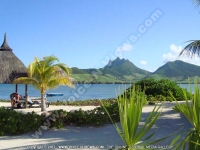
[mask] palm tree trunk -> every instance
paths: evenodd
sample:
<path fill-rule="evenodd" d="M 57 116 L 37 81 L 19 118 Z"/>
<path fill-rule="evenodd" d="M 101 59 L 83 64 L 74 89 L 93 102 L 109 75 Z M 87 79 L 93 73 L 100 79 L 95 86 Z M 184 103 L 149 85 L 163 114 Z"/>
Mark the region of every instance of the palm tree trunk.
<path fill-rule="evenodd" d="M 41 97 L 41 111 L 46 111 L 46 103 L 44 97 L 44 93 L 45 93 L 43 89 L 42 88 Z"/>

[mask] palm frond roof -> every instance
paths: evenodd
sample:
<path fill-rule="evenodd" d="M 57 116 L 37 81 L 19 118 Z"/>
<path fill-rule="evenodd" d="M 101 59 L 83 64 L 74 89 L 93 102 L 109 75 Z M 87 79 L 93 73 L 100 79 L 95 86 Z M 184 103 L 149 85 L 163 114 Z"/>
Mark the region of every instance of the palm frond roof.
<path fill-rule="evenodd" d="M 0 83 L 12 83 L 12 82 L 15 78 L 28 76 L 27 73 L 27 69 L 20 59 L 16 57 L 16 56 L 12 51 L 12 50 L 9 46 L 6 38 L 6 34 L 5 33 L 3 43 L 0 48 Z"/>

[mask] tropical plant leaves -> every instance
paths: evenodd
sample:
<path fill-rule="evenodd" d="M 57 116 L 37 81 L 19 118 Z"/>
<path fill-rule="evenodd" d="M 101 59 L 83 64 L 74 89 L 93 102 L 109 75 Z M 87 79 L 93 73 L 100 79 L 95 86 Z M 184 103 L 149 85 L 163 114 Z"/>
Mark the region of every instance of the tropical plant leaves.
<path fill-rule="evenodd" d="M 153 136 L 155 132 L 154 132 L 147 136 L 146 135 L 153 126 L 157 120 L 161 113 L 160 109 L 162 105 L 162 103 L 160 106 L 156 105 L 145 122 L 145 123 L 140 129 L 139 127 L 139 123 L 141 120 L 142 109 L 143 105 L 142 104 L 145 99 L 146 99 L 145 94 L 140 94 L 141 92 L 139 88 L 135 88 L 135 85 L 129 93 L 129 97 L 127 99 L 127 94 L 125 91 L 120 97 L 119 95 L 117 99 L 119 110 L 119 114 L 120 118 L 121 128 L 115 123 L 113 122 L 111 117 L 105 107 L 104 108 L 106 112 L 110 118 L 122 140 L 125 142 L 127 147 L 141 146 L 143 147 L 146 145 L 155 143 L 163 140 L 173 135 L 173 134 L 157 140 L 149 142 L 145 142 L 148 140 Z"/>

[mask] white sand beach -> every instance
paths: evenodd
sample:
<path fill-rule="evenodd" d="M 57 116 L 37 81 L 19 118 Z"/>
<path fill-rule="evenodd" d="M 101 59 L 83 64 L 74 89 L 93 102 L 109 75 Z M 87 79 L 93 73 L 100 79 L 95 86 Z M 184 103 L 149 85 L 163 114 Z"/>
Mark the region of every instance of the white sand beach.
<path fill-rule="evenodd" d="M 90 126 L 82 127 L 66 126 L 62 129 L 58 129 L 42 130 L 40 136 L 36 137 L 34 132 L 28 133 L 22 135 L 12 136 L 0 136 L 0 150 L 13 149 L 57 149 L 77 149 L 81 150 L 86 149 L 108 149 L 112 147 L 118 148 L 119 146 L 126 145 L 120 138 L 113 125 L 111 124 L 107 124 L 101 127 L 94 127 Z M 156 123 L 150 131 L 151 133 L 155 131 L 155 135 L 151 139 L 150 141 L 164 137 L 178 130 L 183 127 L 183 130 L 190 128 L 191 126 L 184 116 L 172 110 L 172 108 L 175 104 L 175 102 L 165 102 L 162 108 L 162 113 Z M 81 108 L 84 110 L 87 110 L 95 108 L 95 106 L 80 106 L 82 107 L 74 106 L 53 106 L 51 104 L 47 111 L 62 109 L 69 111 Z M 168 148 L 172 140 L 176 135 L 167 139 L 158 143 L 159 144 L 150 145 L 150 149 L 155 149 L 159 147 Z M 142 125 L 147 118 L 149 114 L 154 106 L 147 105 L 143 108 L 143 112 L 142 119 L 140 124 Z M 27 109 L 16 109 L 16 111 L 29 112 L 34 111 L 40 114 L 41 108 L 29 108 Z M 10 106 L 10 103 L 0 102 L 0 106 Z"/>

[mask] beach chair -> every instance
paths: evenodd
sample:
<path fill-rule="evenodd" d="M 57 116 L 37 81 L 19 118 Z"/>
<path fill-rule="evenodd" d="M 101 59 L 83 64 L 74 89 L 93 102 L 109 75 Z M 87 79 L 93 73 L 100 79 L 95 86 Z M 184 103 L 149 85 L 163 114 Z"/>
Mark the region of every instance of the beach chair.
<path fill-rule="evenodd" d="M 32 103 L 29 103 L 29 108 L 33 106 L 34 105 L 39 105 L 37 106 L 41 107 L 41 99 L 36 99 L 38 100 L 32 100 Z M 50 104 L 50 102 L 46 101 L 45 102 L 47 108 L 48 108 Z"/>
<path fill-rule="evenodd" d="M 41 98 L 29 98 L 29 100 L 27 102 L 28 107 L 30 108 L 34 105 L 39 105 L 37 106 L 41 107 Z M 20 101 L 23 105 L 25 108 L 25 102 L 26 98 L 22 97 L 24 98 L 20 98 Z M 50 104 L 50 101 L 49 103 L 45 97 L 46 108 L 47 107 L 48 108 Z"/>

